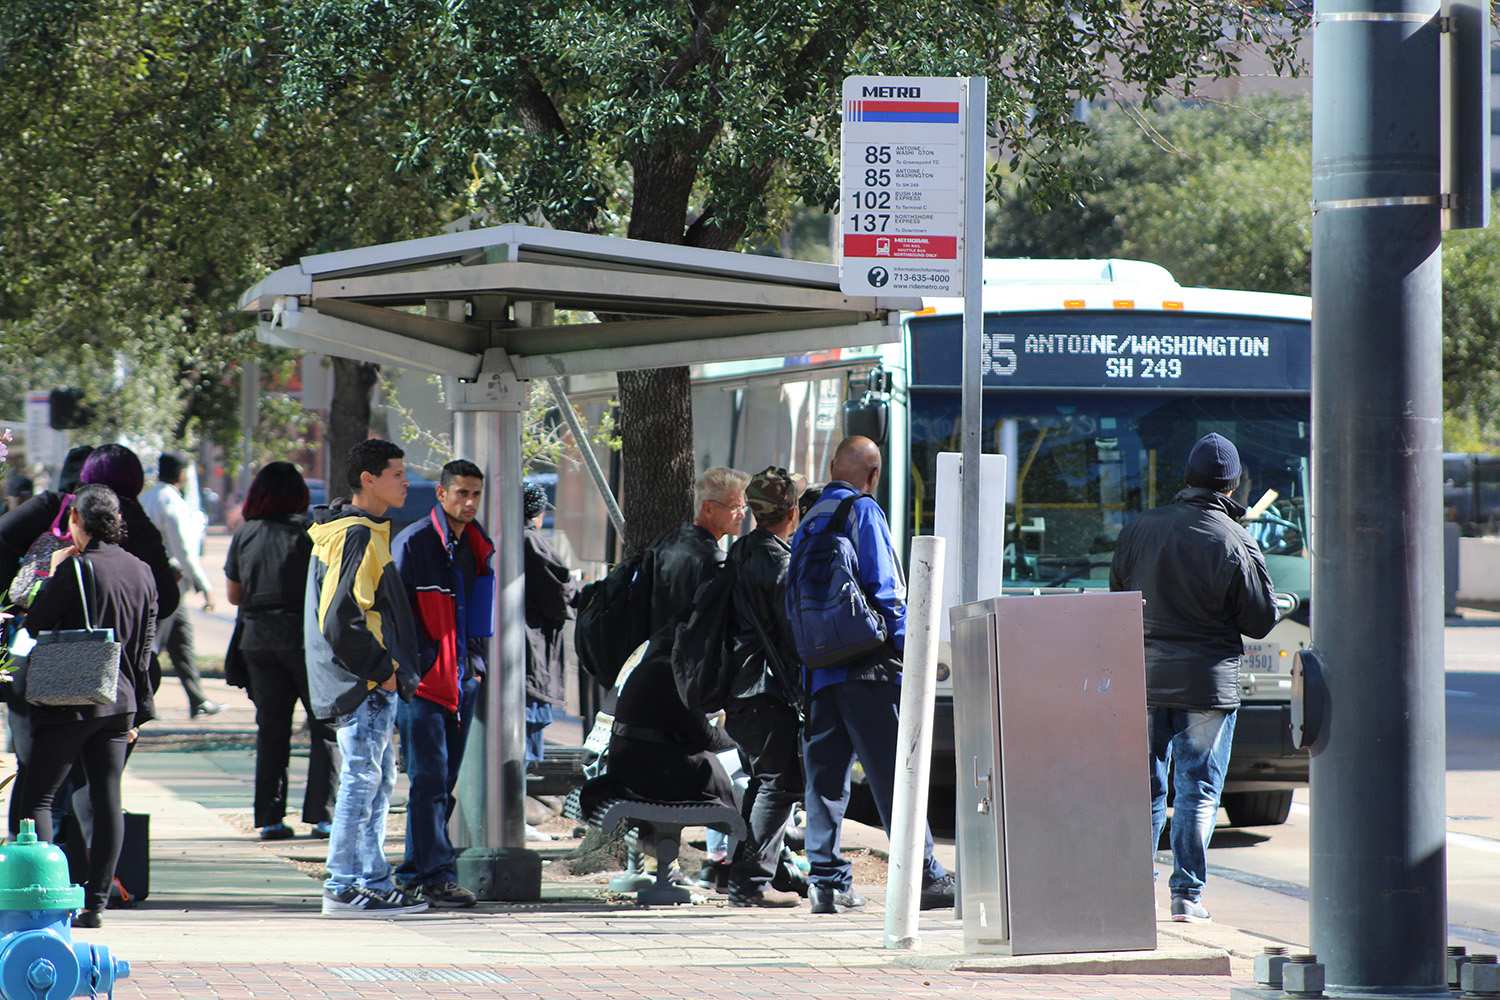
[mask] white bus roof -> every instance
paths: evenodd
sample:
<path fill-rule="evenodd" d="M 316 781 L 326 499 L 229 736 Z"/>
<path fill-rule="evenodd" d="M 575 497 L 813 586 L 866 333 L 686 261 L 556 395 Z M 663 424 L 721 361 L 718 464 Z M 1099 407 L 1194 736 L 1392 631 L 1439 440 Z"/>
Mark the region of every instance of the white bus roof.
<path fill-rule="evenodd" d="M 1150 262 L 1116 259 L 987 259 L 984 263 L 984 309 L 986 313 L 1109 309 L 1113 310 L 1176 311 L 1311 320 L 1311 298 L 1296 295 L 1180 286 L 1166 269 Z M 922 315 L 962 315 L 962 298 L 925 298 Z"/>

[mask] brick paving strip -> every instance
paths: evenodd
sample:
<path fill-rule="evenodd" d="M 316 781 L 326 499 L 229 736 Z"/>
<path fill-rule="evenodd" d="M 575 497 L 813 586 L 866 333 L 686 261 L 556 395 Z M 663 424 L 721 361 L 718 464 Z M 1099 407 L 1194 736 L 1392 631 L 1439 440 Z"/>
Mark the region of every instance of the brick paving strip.
<path fill-rule="evenodd" d="M 121 1000 L 272 1000 L 278 997 L 339 1000 L 427 997 L 511 997 L 544 1000 L 674 1000 L 699 997 L 726 1000 L 778 997 L 829 998 L 898 997 L 969 1000 L 979 991 L 989 1000 L 1058 1000 L 1083 997 L 1104 1000 L 1139 1000 L 1211 998 L 1223 1000 L 1230 982 L 1223 976 L 1074 976 L 932 971 L 890 968 L 825 968 L 805 964 L 711 965 L 607 969 L 505 966 L 478 968 L 438 967 L 414 968 L 212 963 L 140 963 L 114 993 Z"/>

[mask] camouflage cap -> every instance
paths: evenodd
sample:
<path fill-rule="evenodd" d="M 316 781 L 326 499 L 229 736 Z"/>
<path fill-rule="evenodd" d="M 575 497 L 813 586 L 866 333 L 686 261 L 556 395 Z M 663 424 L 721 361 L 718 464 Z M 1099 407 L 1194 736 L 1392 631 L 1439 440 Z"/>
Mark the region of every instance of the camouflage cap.
<path fill-rule="evenodd" d="M 773 518 L 783 514 L 794 506 L 807 485 L 805 477 L 799 474 L 792 474 L 783 468 L 768 467 L 752 477 L 745 491 L 746 503 L 757 518 Z"/>

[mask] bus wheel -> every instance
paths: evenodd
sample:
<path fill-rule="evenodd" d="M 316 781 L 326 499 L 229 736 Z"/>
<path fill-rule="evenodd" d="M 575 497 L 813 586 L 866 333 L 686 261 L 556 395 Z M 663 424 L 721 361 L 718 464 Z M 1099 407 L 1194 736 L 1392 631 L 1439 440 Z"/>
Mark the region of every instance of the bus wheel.
<path fill-rule="evenodd" d="M 1285 823 L 1289 815 L 1293 794 L 1291 790 L 1227 793 L 1222 796 L 1222 804 L 1227 814 L 1230 826 L 1237 827 L 1279 825 Z"/>

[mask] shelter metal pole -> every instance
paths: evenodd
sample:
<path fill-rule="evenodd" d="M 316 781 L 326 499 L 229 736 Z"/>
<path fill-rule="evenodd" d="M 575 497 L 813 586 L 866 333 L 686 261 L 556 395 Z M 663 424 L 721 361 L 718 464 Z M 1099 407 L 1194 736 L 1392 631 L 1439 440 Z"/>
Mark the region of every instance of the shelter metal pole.
<path fill-rule="evenodd" d="M 490 416 L 494 422 L 492 485 L 489 501 L 490 525 L 497 548 L 497 612 L 489 698 L 491 724 L 486 741 L 487 772 L 499 778 L 492 787 L 485 815 L 485 844 L 491 848 L 525 848 L 525 807 L 526 785 L 524 739 L 525 673 L 525 629 L 523 520 L 521 510 L 523 487 L 522 460 L 522 411 L 503 410 Z"/>
<path fill-rule="evenodd" d="M 1311 763 L 1311 937 L 1332 994 L 1446 996 L 1445 732 L 1441 502 L 1441 263 L 1439 77 L 1439 0 L 1317 0 L 1314 45 L 1312 281 L 1314 593 L 1311 607 L 1314 645 L 1327 689 L 1326 739 Z"/>
<path fill-rule="evenodd" d="M 596 486 L 618 535 L 623 537 L 625 533 L 625 519 L 589 442 L 586 431 L 569 401 L 561 378 L 551 376 L 546 381 L 559 408 L 570 429 L 584 462 Z"/>

